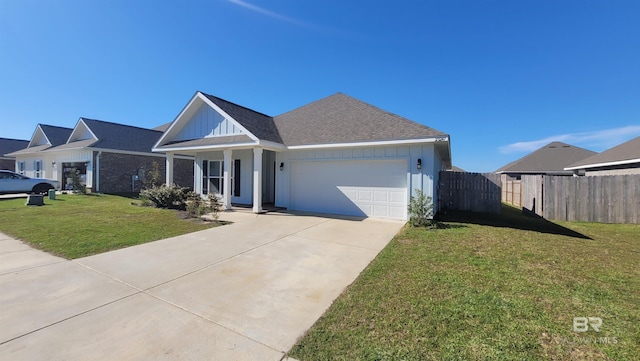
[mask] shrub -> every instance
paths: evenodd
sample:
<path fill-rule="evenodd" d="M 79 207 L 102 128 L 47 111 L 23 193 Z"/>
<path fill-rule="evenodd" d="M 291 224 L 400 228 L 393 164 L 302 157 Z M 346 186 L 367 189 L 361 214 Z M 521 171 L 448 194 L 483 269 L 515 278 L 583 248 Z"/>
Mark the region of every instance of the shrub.
<path fill-rule="evenodd" d="M 207 210 L 211 213 L 215 220 L 216 218 L 217 220 L 219 212 L 222 210 L 222 204 L 220 200 L 215 193 L 210 193 L 208 196 L 208 205 Z"/>
<path fill-rule="evenodd" d="M 425 195 L 421 189 L 415 189 L 415 196 L 411 197 L 408 207 L 409 219 L 413 226 L 419 227 L 434 226 L 433 213 L 433 206 L 432 197 Z"/>
<path fill-rule="evenodd" d="M 160 185 L 145 189 L 140 192 L 140 197 L 143 204 L 149 202 L 153 203 L 158 208 L 164 208 L 184 210 L 186 209 L 186 203 L 189 193 L 188 188 L 184 188 L 173 185 L 173 186 Z"/>
<path fill-rule="evenodd" d="M 200 195 L 194 192 L 190 192 L 186 204 L 186 209 L 188 217 L 194 218 L 199 217 L 210 212 L 215 220 L 218 218 L 218 214 L 222 208 L 222 204 L 219 199 L 215 193 L 210 193 L 205 202 Z"/>

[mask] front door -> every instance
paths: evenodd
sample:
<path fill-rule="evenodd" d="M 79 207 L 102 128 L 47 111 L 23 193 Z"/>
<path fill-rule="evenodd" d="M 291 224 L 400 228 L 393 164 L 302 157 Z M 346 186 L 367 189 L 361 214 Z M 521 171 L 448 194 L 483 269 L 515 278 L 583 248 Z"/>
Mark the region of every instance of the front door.
<path fill-rule="evenodd" d="M 71 162 L 67 163 L 62 163 L 63 170 L 62 185 L 62 190 L 74 190 L 74 179 L 83 185 L 86 185 L 86 170 L 87 166 L 85 162 Z"/>

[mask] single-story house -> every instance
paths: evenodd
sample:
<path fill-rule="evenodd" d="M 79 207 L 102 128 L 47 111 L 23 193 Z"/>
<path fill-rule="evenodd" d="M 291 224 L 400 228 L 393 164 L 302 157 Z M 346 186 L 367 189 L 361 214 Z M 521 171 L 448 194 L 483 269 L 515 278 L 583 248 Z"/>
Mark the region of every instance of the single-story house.
<path fill-rule="evenodd" d="M 164 177 L 165 169 L 165 156 L 151 151 L 152 147 L 162 135 L 161 131 L 154 130 L 86 118 L 80 118 L 73 129 L 39 124 L 36 129 L 27 147 L 9 154 L 15 158 L 16 170 L 25 176 L 46 178 L 60 181 L 62 190 L 73 189 L 71 172 L 79 172 L 81 180 L 89 192 L 112 193 L 136 192 L 140 190 L 146 173 L 153 170 L 156 162 L 159 171 Z M 174 165 L 175 180 L 176 184 L 189 187 L 193 186 L 193 158 L 188 156 L 178 156 Z"/>
<path fill-rule="evenodd" d="M 519 179 L 523 175 L 551 175 L 572 176 L 574 172 L 565 170 L 565 167 L 576 162 L 592 156 L 597 153 L 590 150 L 556 141 L 548 144 L 525 156 L 506 165 L 495 171 L 495 173 L 502 174 L 511 179 Z"/>
<path fill-rule="evenodd" d="M 565 168 L 565 170 L 589 176 L 602 175 L 613 175 L 640 174 L 640 136 L 626 142 L 597 154 L 572 164 Z"/>
<path fill-rule="evenodd" d="M 50 148 L 65 144 L 73 129 L 64 127 L 42 124 L 38 124 L 31 138 L 26 147 L 17 150 L 6 155 L 14 157 L 14 168 L 17 173 L 34 178 L 46 178 L 53 179 L 53 167 L 47 163 L 41 152 Z"/>
<path fill-rule="evenodd" d="M 341 93 L 335 94 L 274 117 L 256 111 L 208 94 L 197 91 L 158 141 L 152 150 L 166 154 L 167 169 L 171 169 L 175 154 L 186 154 L 195 157 L 195 191 L 204 195 L 213 192 L 219 193 L 225 207 L 229 208 L 233 205 L 250 205 L 255 213 L 262 212 L 263 202 L 293 210 L 359 216 L 366 216 L 406 220 L 408 201 L 418 188 L 437 202 L 437 185 L 439 171 L 451 168 L 450 136 L 445 133 L 388 112 Z M 173 183 L 173 175 L 170 170 L 166 175 L 166 183 Z"/>
<path fill-rule="evenodd" d="M 12 139 L 8 138 L 0 138 L 0 170 L 6 170 L 15 171 L 15 157 L 9 156 L 7 154 L 11 153 L 24 148 L 28 146 L 29 141 L 25 140 Z"/>

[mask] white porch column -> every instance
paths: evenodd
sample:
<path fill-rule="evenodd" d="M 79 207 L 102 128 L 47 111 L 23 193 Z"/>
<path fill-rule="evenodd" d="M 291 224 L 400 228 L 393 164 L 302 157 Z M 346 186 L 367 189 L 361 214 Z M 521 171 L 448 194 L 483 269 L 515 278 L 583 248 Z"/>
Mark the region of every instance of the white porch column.
<path fill-rule="evenodd" d="M 254 148 L 253 151 L 254 155 L 253 174 L 253 212 L 258 213 L 262 213 L 262 162 L 263 148 Z"/>
<path fill-rule="evenodd" d="M 165 182 L 168 187 L 172 186 L 174 182 L 174 157 L 173 153 L 166 153 L 166 180 Z"/>
<path fill-rule="evenodd" d="M 232 161 L 232 150 L 226 148 L 223 152 L 224 161 L 223 164 L 223 187 L 224 191 L 222 196 L 223 206 L 227 209 L 231 209 L 231 194 L 232 196 L 230 177 L 230 172 Z"/>

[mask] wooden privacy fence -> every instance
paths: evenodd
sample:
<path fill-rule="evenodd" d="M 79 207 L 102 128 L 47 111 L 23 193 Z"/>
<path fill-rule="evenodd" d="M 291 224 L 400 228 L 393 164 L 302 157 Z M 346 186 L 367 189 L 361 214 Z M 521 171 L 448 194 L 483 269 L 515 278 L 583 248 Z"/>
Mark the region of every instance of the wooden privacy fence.
<path fill-rule="evenodd" d="M 440 210 L 444 209 L 491 213 L 500 213 L 501 205 L 500 176 L 493 173 L 473 173 L 461 172 L 441 171 L 439 175 L 438 189 L 439 205 Z"/>
<path fill-rule="evenodd" d="M 503 202 L 508 203 L 516 207 L 522 206 L 522 191 L 521 180 L 507 180 L 503 179 L 501 186 L 502 189 L 501 198 Z"/>
<path fill-rule="evenodd" d="M 529 175 L 524 175 L 518 180 L 521 194 L 508 197 L 502 192 L 502 201 L 523 208 L 549 220 L 614 223 L 633 223 L 640 224 L 640 175 L 593 176 L 579 177 Z M 503 187 L 513 181 L 502 178 Z M 517 204 L 513 200 L 521 199 Z"/>
<path fill-rule="evenodd" d="M 543 209 L 544 217 L 551 220 L 576 221 L 610 223 L 631 223 L 640 224 L 640 175 L 617 175 L 615 176 L 599 176 L 577 177 L 545 176 L 544 180 Z"/>

